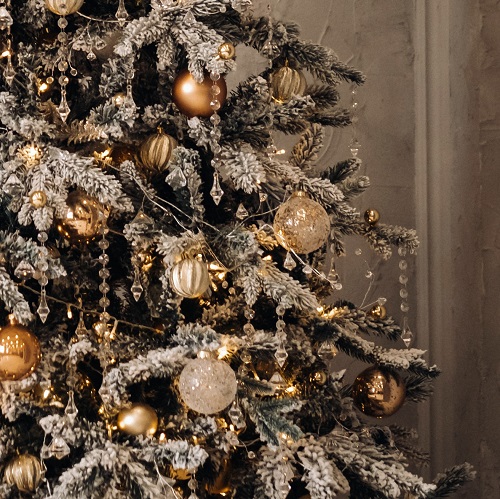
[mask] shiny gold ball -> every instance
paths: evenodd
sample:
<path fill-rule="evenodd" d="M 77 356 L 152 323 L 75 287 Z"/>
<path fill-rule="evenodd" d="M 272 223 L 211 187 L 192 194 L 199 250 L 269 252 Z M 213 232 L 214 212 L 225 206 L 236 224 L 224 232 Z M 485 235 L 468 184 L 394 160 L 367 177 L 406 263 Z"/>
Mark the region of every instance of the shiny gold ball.
<path fill-rule="evenodd" d="M 7 484 L 16 486 L 19 491 L 28 493 L 36 491 L 42 479 L 42 466 L 40 460 L 35 456 L 28 454 L 23 454 L 12 459 L 6 466 L 4 472 L 4 479 Z"/>
<path fill-rule="evenodd" d="M 323 371 L 318 371 L 312 374 L 311 373 L 310 379 L 312 383 L 322 386 L 326 383 L 328 379 L 328 374 Z"/>
<path fill-rule="evenodd" d="M 112 97 L 112 101 L 115 106 L 115 107 L 119 108 L 122 107 L 126 100 L 126 94 L 123 92 L 119 92 Z"/>
<path fill-rule="evenodd" d="M 63 16 L 75 13 L 83 6 L 84 0 L 45 0 L 45 4 L 47 9 L 56 14 Z"/>
<path fill-rule="evenodd" d="M 42 208 L 46 205 L 47 201 L 47 195 L 42 191 L 34 191 L 30 196 L 30 202 L 33 207 L 37 209 Z"/>
<path fill-rule="evenodd" d="M 387 310 L 385 306 L 376 304 L 378 305 L 373 306 L 369 313 L 373 318 L 382 320 L 386 318 L 387 316 Z"/>
<path fill-rule="evenodd" d="M 364 218 L 367 223 L 372 226 L 376 225 L 380 218 L 380 214 L 377 210 L 373 209 L 369 209 L 365 211 Z"/>
<path fill-rule="evenodd" d="M 201 83 L 197 82 L 188 70 L 184 68 L 174 80 L 172 92 L 173 100 L 181 112 L 189 118 L 196 117 L 209 117 L 215 112 L 210 104 L 213 99 L 217 100 L 222 108 L 224 104 L 227 96 L 227 87 L 224 78 L 220 77 L 218 81 L 213 82 L 207 73 Z M 221 92 L 213 98 L 211 89 L 215 83 Z"/>
<path fill-rule="evenodd" d="M 118 414 L 117 425 L 119 429 L 129 435 L 136 436 L 141 435 L 152 436 L 156 433 L 158 426 L 158 417 L 153 408 L 145 404 L 137 403 L 128 408 L 124 409 Z"/>
<path fill-rule="evenodd" d="M 294 251 L 300 254 L 305 254 L 310 253 L 320 248 L 325 243 L 329 236 L 330 230 L 330 219 L 326 211 L 321 204 L 311 199 L 303 191 L 297 191 L 279 208 L 275 216 L 273 228 L 276 239 L 285 249 Z"/>
<path fill-rule="evenodd" d="M 197 298 L 204 294 L 208 289 L 210 285 L 210 278 L 206 262 L 191 258 L 187 258 L 182 260 L 174 265 L 170 275 L 170 281 L 172 289 L 179 295 L 185 298 Z"/>
<path fill-rule="evenodd" d="M 218 54 L 221 59 L 226 60 L 232 59 L 235 55 L 235 47 L 232 43 L 228 42 L 224 42 L 226 43 L 221 44 L 218 49 Z"/>
<path fill-rule="evenodd" d="M 166 170 L 169 164 L 173 151 L 177 146 L 177 141 L 172 137 L 168 135 L 159 129 L 157 133 L 149 137 L 141 146 L 139 151 L 139 155 L 142 164 L 148 174 L 159 174 Z"/>
<path fill-rule="evenodd" d="M 270 90 L 272 98 L 278 103 L 281 104 L 288 102 L 295 96 L 302 96 L 307 88 L 306 79 L 301 71 L 285 66 L 273 72 L 270 81 Z"/>
<path fill-rule="evenodd" d="M 372 366 L 361 373 L 356 379 L 353 385 L 352 393 L 352 397 L 356 406 L 366 415 L 380 418 L 390 416 L 399 410 L 405 401 L 406 393 L 406 388 L 404 382 L 397 372 L 377 366 Z"/>
<path fill-rule="evenodd" d="M 14 322 L 0 329 L 0 381 L 11 381 L 23 379 L 35 371 L 38 366 L 41 359 L 41 351 L 38 339 L 27 328 Z"/>
<path fill-rule="evenodd" d="M 105 222 L 109 214 L 108 210 L 94 198 L 81 191 L 77 190 L 70 193 L 66 201 L 68 209 L 64 218 L 59 220 L 57 227 L 58 231 L 66 238 L 74 242 L 87 242 L 96 236 Z"/>

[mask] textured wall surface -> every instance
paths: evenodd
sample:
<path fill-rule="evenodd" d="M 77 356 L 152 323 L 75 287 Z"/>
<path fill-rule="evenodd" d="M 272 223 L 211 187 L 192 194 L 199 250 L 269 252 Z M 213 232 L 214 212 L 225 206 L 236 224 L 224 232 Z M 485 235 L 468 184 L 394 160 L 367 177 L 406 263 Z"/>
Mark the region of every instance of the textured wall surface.
<path fill-rule="evenodd" d="M 426 446 L 433 452 L 432 475 L 445 467 L 468 460 L 479 470 L 478 479 L 457 495 L 466 498 L 491 499 L 500 497 L 500 334 L 497 317 L 500 306 L 500 177 L 498 169 L 500 154 L 500 0 L 316 0 L 309 2 L 294 0 L 275 0 L 271 3 L 274 17 L 295 21 L 301 25 L 303 37 L 333 48 L 341 59 L 364 71 L 369 80 L 358 92 L 360 107 L 359 137 L 364 171 L 371 178 L 372 188 L 357 201 L 360 212 L 369 207 L 378 208 L 385 222 L 413 227 L 418 223 L 422 242 L 419 289 L 412 288 L 411 303 L 421 302 L 420 313 L 428 314 L 429 333 L 417 333 L 417 346 L 430 347 L 429 360 L 439 364 L 444 373 L 436 383 L 435 397 L 421 409 L 420 424 Z M 378 277 L 370 297 L 387 296 L 389 312 L 399 317 L 397 257 L 381 264 L 365 250 L 361 258 L 353 255 L 360 242 L 354 241 L 349 247 L 349 256 L 339 266 L 345 287 L 340 294 L 360 303 L 367 288 L 365 258 Z M 348 155 L 349 131 L 333 131 L 317 163 L 323 168 Z M 238 78 L 266 63 L 257 57 L 246 57 L 239 67 Z M 404 408 L 400 417 L 411 426 L 416 424 L 414 407 Z M 265 13 L 268 1 L 255 1 L 256 10 Z M 350 88 L 343 88 L 344 106 L 350 105 Z M 342 366 L 356 372 L 356 364 Z M 415 314 L 413 309 L 410 323 L 414 329 Z M 420 206 L 424 201 L 430 214 Z M 422 179 L 427 183 L 422 194 Z"/>

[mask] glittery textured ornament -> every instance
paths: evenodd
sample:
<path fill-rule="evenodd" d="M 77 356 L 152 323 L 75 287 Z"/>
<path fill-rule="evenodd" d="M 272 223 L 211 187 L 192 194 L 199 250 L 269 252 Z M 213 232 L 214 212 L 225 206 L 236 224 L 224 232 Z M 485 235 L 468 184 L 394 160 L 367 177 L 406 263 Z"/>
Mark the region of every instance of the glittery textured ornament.
<path fill-rule="evenodd" d="M 221 360 L 196 358 L 188 362 L 181 373 L 179 380 L 179 390 L 182 399 L 189 408 L 201 414 L 214 414 L 221 411 L 230 405 L 234 400 L 236 395 L 237 383 L 235 373 L 227 363 Z"/>
<path fill-rule="evenodd" d="M 24 378 L 36 370 L 41 359 L 41 354 L 40 345 L 37 338 L 25 327 L 18 324 L 12 319 L 10 324 L 4 327 L 0 331 L 0 381 L 10 381 L 19 380 Z"/>
<path fill-rule="evenodd" d="M 297 191 L 284 203 L 281 206 L 276 213 L 273 226 L 275 235 L 278 241 L 285 249 L 295 251 L 296 253 L 303 254 L 313 252 L 322 246 L 328 238 L 330 230 L 330 220 L 328 215 L 324 208 L 317 202 L 307 197 L 305 193 L 301 191 Z"/>
<path fill-rule="evenodd" d="M 188 70 L 184 68 L 176 78 L 173 84 L 172 94 L 174 102 L 182 113 L 190 118 L 195 116 L 202 117 L 209 117 L 214 113 L 214 109 L 210 104 L 213 98 L 219 101 L 221 108 L 224 104 L 227 96 L 227 88 L 225 80 L 221 77 L 215 82 L 211 80 L 208 74 L 205 75 L 204 79 L 201 83 L 197 82 Z M 219 95 L 214 96 L 211 89 L 214 84 L 218 86 L 220 90 Z"/>
<path fill-rule="evenodd" d="M 130 435 L 135 436 L 141 435 L 152 436 L 156 433 L 158 425 L 158 417 L 155 411 L 149 405 L 138 403 L 128 408 L 121 410 L 119 414 L 118 413 L 117 425 L 120 430 Z"/>
<path fill-rule="evenodd" d="M 366 415 L 380 418 L 389 416 L 398 411 L 405 401 L 406 393 L 406 387 L 401 377 L 396 372 L 377 366 L 372 366 L 361 373 L 356 379 L 353 385 L 352 393 L 352 397 L 356 406 Z"/>
<path fill-rule="evenodd" d="M 28 454 L 23 454 L 12 459 L 6 466 L 4 472 L 4 479 L 7 484 L 16 486 L 19 491 L 28 493 L 36 491 L 42 479 L 42 466 L 40 460 L 35 456 Z"/>

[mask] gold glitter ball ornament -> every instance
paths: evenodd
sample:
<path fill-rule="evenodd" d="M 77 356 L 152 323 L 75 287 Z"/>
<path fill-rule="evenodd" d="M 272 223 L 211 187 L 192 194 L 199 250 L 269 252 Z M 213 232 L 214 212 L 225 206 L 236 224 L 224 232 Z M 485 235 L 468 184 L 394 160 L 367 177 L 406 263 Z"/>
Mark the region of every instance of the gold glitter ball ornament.
<path fill-rule="evenodd" d="M 230 42 L 225 42 L 219 46 L 218 50 L 218 54 L 221 59 L 226 60 L 232 59 L 235 55 L 235 46 Z"/>
<path fill-rule="evenodd" d="M 189 408 L 196 412 L 207 415 L 218 413 L 230 405 L 235 399 L 237 387 L 237 383 L 235 374 L 231 367 L 224 361 L 208 358 L 197 358 L 189 361 L 186 365 L 181 373 L 179 380 L 179 391 L 182 399 Z"/>
<path fill-rule="evenodd" d="M 32 192 L 29 199 L 32 206 L 37 209 L 42 208 L 46 205 L 47 201 L 47 195 L 42 191 L 36 191 Z"/>
<path fill-rule="evenodd" d="M 209 117 L 215 112 L 210 104 L 213 99 L 217 100 L 222 108 L 227 98 L 227 84 L 222 76 L 214 83 L 207 73 L 202 82 L 197 82 L 190 72 L 184 68 L 175 79 L 173 84 L 172 93 L 173 100 L 181 112 L 181 113 L 190 118 L 195 117 Z M 215 85 L 219 88 L 219 93 L 213 97 L 212 92 L 212 86 Z"/>
<path fill-rule="evenodd" d="M 68 208 L 65 217 L 59 220 L 57 226 L 58 231 L 66 238 L 74 242 L 86 242 L 95 237 L 99 232 L 103 224 L 109 215 L 109 211 L 94 198 L 81 191 L 77 190 L 70 193 L 66 201 Z"/>
<path fill-rule="evenodd" d="M 83 6 L 84 0 L 45 0 L 45 4 L 47 9 L 56 14 L 63 16 L 75 13 Z"/>
<path fill-rule="evenodd" d="M 380 214 L 377 210 L 373 209 L 367 209 L 364 214 L 364 218 L 367 223 L 372 226 L 376 225 L 380 219 Z"/>
<path fill-rule="evenodd" d="M 352 392 L 352 397 L 356 406 L 365 414 L 372 417 L 381 418 L 391 416 L 399 410 L 405 401 L 406 393 L 406 388 L 404 382 L 397 372 L 378 366 L 372 366 L 361 373 L 356 379 L 353 385 Z"/>
<path fill-rule="evenodd" d="M 6 466 L 4 472 L 4 479 L 7 484 L 16 486 L 19 491 L 28 493 L 36 491 L 42 479 L 42 466 L 40 460 L 35 456 L 28 454 L 23 454 L 12 459 Z"/>
<path fill-rule="evenodd" d="M 307 86 L 305 77 L 301 71 L 288 67 L 290 66 L 285 66 L 273 72 L 270 79 L 270 89 L 272 98 L 278 103 L 281 104 L 288 102 L 295 96 L 303 96 Z"/>
<path fill-rule="evenodd" d="M 158 417 L 154 409 L 148 405 L 140 403 L 135 403 L 130 408 L 122 409 L 118 415 L 117 421 L 117 425 L 120 430 L 132 436 L 144 435 L 145 436 L 152 436 L 156 433 L 158 426 Z"/>
<path fill-rule="evenodd" d="M 297 191 L 284 203 L 280 207 L 275 215 L 273 228 L 275 236 L 278 241 L 285 249 L 294 251 L 299 254 L 305 254 L 310 253 L 320 248 L 327 241 L 330 231 L 330 220 L 328 214 L 321 204 L 309 198 L 305 192 L 301 191 Z"/>
<path fill-rule="evenodd" d="M 41 359 L 41 351 L 39 342 L 35 335 L 26 327 L 16 323 L 14 319 L 11 319 L 11 323 L 0 329 L 0 381 L 13 381 L 23 379 L 35 371 L 39 364 Z"/>

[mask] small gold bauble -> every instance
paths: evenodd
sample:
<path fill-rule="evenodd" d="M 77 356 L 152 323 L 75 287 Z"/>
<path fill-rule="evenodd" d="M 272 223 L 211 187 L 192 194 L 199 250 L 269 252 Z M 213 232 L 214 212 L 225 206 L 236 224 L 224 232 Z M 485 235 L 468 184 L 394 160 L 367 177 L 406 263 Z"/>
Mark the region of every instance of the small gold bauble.
<path fill-rule="evenodd" d="M 365 211 L 364 218 L 366 222 L 370 225 L 376 225 L 380 218 L 380 215 L 378 211 L 374 209 L 369 209 Z"/>
<path fill-rule="evenodd" d="M 42 191 L 35 191 L 31 193 L 30 198 L 30 202 L 33 207 L 37 209 L 42 208 L 46 205 L 47 201 L 47 195 Z"/>
<path fill-rule="evenodd" d="M 48 9 L 52 12 L 59 15 L 63 16 L 75 13 L 83 6 L 84 0 L 45 0 L 45 4 Z"/>
<path fill-rule="evenodd" d="M 387 314 L 387 310 L 385 306 L 376 304 L 378 305 L 373 306 L 369 313 L 373 318 L 382 320 L 386 318 Z"/>
<path fill-rule="evenodd" d="M 181 112 L 189 118 L 196 117 L 209 117 L 215 112 L 210 104 L 213 98 L 211 89 L 214 84 L 219 87 L 220 93 L 214 97 L 219 103 L 221 107 L 224 105 L 227 95 L 227 88 L 225 80 L 222 76 L 214 83 L 206 73 L 204 79 L 201 83 L 197 82 L 188 70 L 184 68 L 174 80 L 172 92 L 173 100 Z"/>
<path fill-rule="evenodd" d="M 143 165 L 148 173 L 160 173 L 167 169 L 173 151 L 177 146 L 177 141 L 172 137 L 166 134 L 159 128 L 157 133 L 149 137 L 140 147 L 139 156 Z"/>
<path fill-rule="evenodd" d="M 191 258 L 187 258 L 175 264 L 170 275 L 170 282 L 173 290 L 179 295 L 185 298 L 195 298 L 199 297 L 206 292 L 210 285 L 210 278 L 206 262 Z"/>
<path fill-rule="evenodd" d="M 119 108 L 122 107 L 125 102 L 126 98 L 126 94 L 122 92 L 119 92 L 112 97 L 112 101 L 115 106 L 115 107 Z"/>
<path fill-rule="evenodd" d="M 35 371 L 38 366 L 41 359 L 41 351 L 38 339 L 30 332 L 28 328 L 18 324 L 12 319 L 10 324 L 0 329 L 0 381 L 10 381 L 19 380 L 24 378 Z"/>
<path fill-rule="evenodd" d="M 399 374 L 388 369 L 376 366 L 372 366 L 361 373 L 356 379 L 353 385 L 352 392 L 352 397 L 356 406 L 366 415 L 380 418 L 389 416 L 397 412 L 404 403 L 406 395 L 406 388 L 402 379 Z"/>
<path fill-rule="evenodd" d="M 152 436 L 156 433 L 158 426 L 158 417 L 153 408 L 145 404 L 137 403 L 128 408 L 124 409 L 118 414 L 117 425 L 120 430 L 130 435 L 135 436 L 141 435 Z"/>
<path fill-rule="evenodd" d="M 302 96 L 306 89 L 306 79 L 301 71 L 285 66 L 273 72 L 270 81 L 270 89 L 272 98 L 278 103 L 282 104 L 288 102 L 295 96 Z"/>
<path fill-rule="evenodd" d="M 40 460 L 35 456 L 28 454 L 23 454 L 12 459 L 6 466 L 4 472 L 4 479 L 7 484 L 16 486 L 19 491 L 28 493 L 36 491 L 42 479 L 42 466 Z"/>
<path fill-rule="evenodd" d="M 325 384 L 326 383 L 328 379 L 328 374 L 323 371 L 318 371 L 312 374 L 311 373 L 310 379 L 313 383 L 321 386 Z"/>
<path fill-rule="evenodd" d="M 221 59 L 226 60 L 232 59 L 235 55 L 235 46 L 230 42 L 225 42 L 219 46 L 218 50 L 218 54 Z"/>
<path fill-rule="evenodd" d="M 70 193 L 66 201 L 68 209 L 64 218 L 59 220 L 57 227 L 58 231 L 66 238 L 74 242 L 88 241 L 97 235 L 108 216 L 108 210 L 94 198 L 79 190 Z"/>
<path fill-rule="evenodd" d="M 325 243 L 328 238 L 330 230 L 330 220 L 328 214 L 321 204 L 311 199 L 303 191 L 297 191 L 284 203 L 281 206 L 276 213 L 273 226 L 275 236 L 278 241 L 285 249 L 294 251 L 300 254 L 310 253 L 318 249 Z"/>

